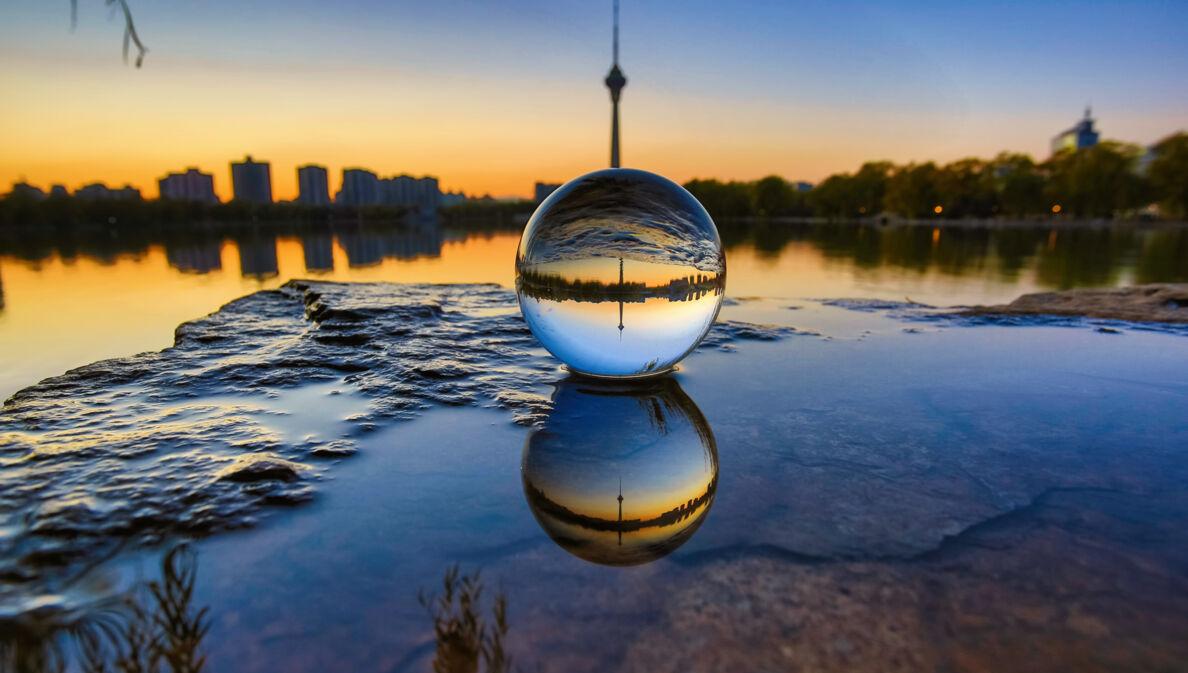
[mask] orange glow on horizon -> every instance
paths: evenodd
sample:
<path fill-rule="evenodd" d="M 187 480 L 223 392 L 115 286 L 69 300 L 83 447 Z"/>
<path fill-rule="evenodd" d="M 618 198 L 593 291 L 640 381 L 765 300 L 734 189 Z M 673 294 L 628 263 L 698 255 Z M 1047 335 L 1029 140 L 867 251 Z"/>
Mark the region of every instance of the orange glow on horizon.
<path fill-rule="evenodd" d="M 248 155 L 271 164 L 274 200 L 291 200 L 297 196 L 296 167 L 312 163 L 327 167 L 331 195 L 340 188 L 342 168 L 363 167 L 383 177 L 402 174 L 437 176 L 443 191 L 463 191 L 472 196 L 531 198 L 535 181 L 561 183 L 609 164 L 609 108 L 604 89 L 568 80 L 546 83 L 510 96 L 507 82 L 460 77 L 439 79 L 398 71 L 384 88 L 374 86 L 375 72 L 359 71 L 319 80 L 316 96 L 298 72 L 229 71 L 158 58 L 141 70 L 85 61 L 68 64 L 34 61 L 0 71 L 0 87 L 19 92 L 0 113 L 0 191 L 21 180 L 46 189 L 58 183 L 72 190 L 96 181 L 115 187 L 131 184 L 146 198 L 157 198 L 157 179 L 193 166 L 214 176 L 216 194 L 224 201 L 231 199 L 230 164 Z M 633 89 L 623 106 L 623 166 L 653 171 L 681 183 L 697 178 L 753 180 L 772 174 L 813 183 L 832 173 L 854 171 L 870 157 L 871 135 L 852 132 L 863 125 L 864 110 L 798 109 L 796 127 L 815 129 L 813 133 L 790 133 L 787 109 L 709 97 L 666 97 L 645 89 Z M 881 153 L 909 159 L 918 148 L 897 135 L 883 137 Z M 744 119 L 748 124 L 722 124 L 723 119 Z"/>

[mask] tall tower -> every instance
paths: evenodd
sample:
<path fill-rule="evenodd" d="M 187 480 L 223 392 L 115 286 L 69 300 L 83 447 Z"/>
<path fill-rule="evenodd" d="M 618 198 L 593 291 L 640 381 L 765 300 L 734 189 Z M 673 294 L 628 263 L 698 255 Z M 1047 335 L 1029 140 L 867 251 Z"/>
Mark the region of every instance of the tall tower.
<path fill-rule="evenodd" d="M 619 5 L 618 0 L 614 0 L 613 7 L 614 16 L 613 33 L 613 65 L 604 82 L 610 90 L 612 105 L 611 167 L 611 168 L 620 168 L 619 133 L 619 103 L 621 92 L 627 81 L 618 64 L 618 27 Z"/>

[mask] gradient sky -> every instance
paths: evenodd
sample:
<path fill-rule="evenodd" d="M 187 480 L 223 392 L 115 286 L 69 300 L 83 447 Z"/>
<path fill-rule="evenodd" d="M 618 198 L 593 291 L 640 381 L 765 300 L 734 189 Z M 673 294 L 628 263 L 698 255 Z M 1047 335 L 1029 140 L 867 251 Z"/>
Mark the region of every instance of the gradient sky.
<path fill-rule="evenodd" d="M 443 188 L 497 196 L 530 195 L 534 180 L 560 182 L 608 164 L 609 98 L 602 80 L 610 66 L 610 1 L 313 2 L 309 0 L 129 0 L 149 53 L 141 70 L 122 63 L 122 24 L 97 0 L 81 0 L 78 27 L 71 33 L 68 0 L 6 0 L 0 10 L 0 188 L 23 178 L 35 184 L 131 183 L 153 198 L 158 177 L 191 165 L 214 174 L 218 194 L 230 197 L 229 162 L 247 154 L 272 162 L 275 197 L 296 196 L 295 167 L 312 161 L 329 167 L 333 192 L 345 167 L 439 176 Z M 1147 144 L 1188 125 L 1188 39 L 1188 2 L 900 2 L 717 2 L 701 0 L 622 0 L 621 64 L 629 80 L 623 95 L 623 163 L 683 181 L 696 177 L 751 180 L 771 173 L 813 181 L 873 159 L 947 161 L 971 155 L 989 157 L 1004 149 L 1046 157 L 1050 136 L 1075 122 L 1090 101 L 1104 137 Z"/>

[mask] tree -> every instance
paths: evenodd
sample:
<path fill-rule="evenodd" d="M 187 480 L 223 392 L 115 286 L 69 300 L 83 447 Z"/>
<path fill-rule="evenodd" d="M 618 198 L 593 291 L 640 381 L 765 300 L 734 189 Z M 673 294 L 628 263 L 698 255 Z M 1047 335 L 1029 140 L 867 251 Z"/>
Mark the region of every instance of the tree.
<path fill-rule="evenodd" d="M 886 209 L 908 218 L 916 219 L 935 212 L 935 207 L 940 205 L 938 187 L 940 172 L 934 163 L 929 162 L 922 164 L 911 164 L 898 168 L 887 181 L 885 199 Z"/>
<path fill-rule="evenodd" d="M 1078 150 L 1065 149 L 1057 153 L 1045 163 L 1044 167 L 1048 174 L 1046 195 L 1053 204 L 1061 205 L 1061 212 L 1067 212 L 1079 217 L 1109 218 L 1121 211 L 1132 210 L 1148 202 L 1149 191 L 1145 180 L 1135 172 L 1135 164 L 1140 152 L 1138 147 L 1113 141 L 1104 141 L 1091 147 Z"/>
<path fill-rule="evenodd" d="M 1045 181 L 1032 158 L 1025 154 L 1011 154 L 1003 151 L 995 159 L 990 166 L 1000 211 L 1009 216 L 1018 218 L 1033 214 L 1042 214 L 1049 211 L 1044 198 Z"/>
<path fill-rule="evenodd" d="M 715 217 L 746 216 L 752 214 L 751 186 L 747 183 L 735 182 L 724 183 L 713 179 L 708 180 L 696 179 L 683 185 L 693 196 L 697 198 L 710 214 Z"/>
<path fill-rule="evenodd" d="M 866 162 L 855 175 L 844 174 L 832 175 L 808 193 L 808 200 L 817 214 L 826 217 L 852 218 L 876 215 L 884 210 L 883 199 L 889 174 L 894 166 L 888 161 Z"/>
<path fill-rule="evenodd" d="M 993 171 L 988 163 L 976 158 L 966 158 L 948 164 L 939 170 L 937 189 L 943 216 L 952 218 L 969 217 L 989 217 L 994 214 L 997 203 L 993 180 Z"/>
<path fill-rule="evenodd" d="M 1155 198 L 1168 215 L 1182 218 L 1188 216 L 1188 134 L 1182 131 L 1160 141 L 1154 148 L 1155 156 L 1148 169 L 1148 176 Z"/>
<path fill-rule="evenodd" d="M 756 214 L 763 216 L 788 216 L 797 214 L 799 204 L 796 192 L 790 184 L 780 176 L 770 175 L 756 182 L 753 189 L 754 207 Z"/>

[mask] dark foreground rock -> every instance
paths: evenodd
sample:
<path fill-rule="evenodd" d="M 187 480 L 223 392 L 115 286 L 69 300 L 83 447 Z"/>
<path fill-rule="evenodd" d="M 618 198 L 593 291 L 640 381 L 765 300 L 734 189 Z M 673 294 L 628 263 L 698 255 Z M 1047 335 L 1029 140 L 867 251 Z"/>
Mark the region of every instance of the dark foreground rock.
<path fill-rule="evenodd" d="M 1024 295 L 1005 305 L 971 307 L 958 313 L 964 316 L 1024 315 L 1044 315 L 1071 316 L 1141 322 L 1188 323 L 1188 284 L 1150 284 L 1130 287 L 1078 289 Z"/>

